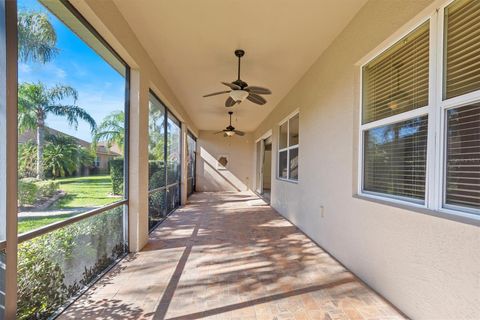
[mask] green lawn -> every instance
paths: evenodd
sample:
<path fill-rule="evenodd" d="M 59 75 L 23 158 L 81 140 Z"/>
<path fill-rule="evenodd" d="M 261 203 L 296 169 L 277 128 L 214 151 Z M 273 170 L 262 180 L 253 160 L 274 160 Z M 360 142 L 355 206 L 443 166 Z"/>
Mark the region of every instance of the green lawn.
<path fill-rule="evenodd" d="M 56 222 L 61 221 L 74 215 L 70 214 L 66 214 L 64 215 L 58 215 L 54 217 L 31 218 L 25 218 L 24 220 L 20 220 L 18 224 L 18 233 L 20 234 L 28 231 L 33 230 L 52 223 Z"/>
<path fill-rule="evenodd" d="M 62 209 L 84 207 L 96 207 L 105 205 L 119 200 L 121 197 L 113 197 L 110 195 L 112 191 L 112 183 L 109 175 L 79 177 L 56 179 L 60 184 L 59 188 L 67 193 L 67 195 L 55 203 L 52 207 L 52 209 Z"/>
<path fill-rule="evenodd" d="M 103 175 L 101 176 L 92 176 L 56 179 L 59 183 L 59 189 L 64 191 L 68 194 L 60 199 L 48 209 L 53 211 L 58 210 L 85 208 L 86 209 L 72 214 L 64 214 L 60 213 L 57 215 L 49 217 L 39 217 L 23 218 L 19 220 L 18 227 L 19 234 L 59 221 L 66 219 L 76 214 L 93 209 L 94 207 L 98 207 L 121 200 L 121 197 L 111 197 L 112 187 L 112 183 L 109 175 Z"/>

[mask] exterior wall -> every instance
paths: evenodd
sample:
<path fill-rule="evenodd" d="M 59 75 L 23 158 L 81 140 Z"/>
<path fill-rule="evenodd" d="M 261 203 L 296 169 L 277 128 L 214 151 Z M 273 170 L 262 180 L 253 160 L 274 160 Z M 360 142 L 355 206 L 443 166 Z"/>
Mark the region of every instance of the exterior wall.
<path fill-rule="evenodd" d="M 252 181 L 253 163 L 251 160 L 251 151 L 254 146 L 252 134 L 247 134 L 242 137 L 235 136 L 230 138 L 226 138 L 221 134 L 215 135 L 213 131 L 201 131 L 197 141 L 197 159 L 196 163 L 197 167 L 197 191 L 244 191 L 252 188 Z M 219 167 L 218 160 L 221 156 L 227 156 L 228 162 L 225 168 Z"/>
<path fill-rule="evenodd" d="M 432 2 L 428 0 L 370 0 L 261 125 L 256 131 L 254 138 L 258 138 L 269 129 L 273 129 L 272 188 L 271 205 L 284 216 L 289 219 L 358 276 L 413 319 L 480 319 L 480 227 L 469 225 L 354 197 L 356 191 L 359 93 L 359 67 L 354 65 Z M 292 183 L 276 180 L 278 140 L 278 123 L 296 108 L 300 108 L 300 140 L 299 183 Z"/>
<path fill-rule="evenodd" d="M 130 86 L 129 97 L 130 101 L 129 154 L 129 246 L 131 251 L 138 251 L 148 242 L 148 133 L 149 89 L 152 89 L 155 93 L 178 118 L 193 132 L 197 134 L 197 129 L 175 96 L 160 72 L 156 67 L 115 5 L 112 0 L 72 0 L 70 1 L 87 20 L 130 66 Z M 182 194 L 186 193 L 186 183 L 182 183 Z"/>
<path fill-rule="evenodd" d="M 109 171 L 109 161 L 115 157 L 111 156 L 110 156 L 106 154 L 97 154 L 98 160 L 99 160 L 99 164 L 98 168 L 99 172 L 104 173 L 108 173 Z"/>

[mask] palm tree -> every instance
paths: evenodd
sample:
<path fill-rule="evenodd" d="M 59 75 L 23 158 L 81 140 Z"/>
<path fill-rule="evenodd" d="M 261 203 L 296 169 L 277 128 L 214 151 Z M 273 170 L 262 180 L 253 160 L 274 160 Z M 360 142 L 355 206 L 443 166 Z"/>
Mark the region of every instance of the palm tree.
<path fill-rule="evenodd" d="M 69 124 L 77 128 L 78 124 L 78 119 L 82 119 L 90 125 L 92 132 L 94 132 L 96 127 L 95 120 L 83 109 L 75 104 L 78 96 L 77 92 L 73 87 L 59 85 L 49 88 L 40 83 L 23 83 L 19 85 L 18 94 L 18 124 L 20 133 L 29 130 L 36 130 L 37 150 L 37 162 L 36 171 L 38 179 L 44 179 L 43 153 L 43 149 L 45 141 L 45 121 L 48 114 L 51 114 L 65 118 Z M 63 101 L 67 98 L 73 98 L 73 104 L 64 104 Z"/>
<path fill-rule="evenodd" d="M 113 144 L 117 145 L 123 151 L 124 143 L 125 131 L 124 127 L 125 119 L 125 115 L 123 111 L 114 111 L 105 117 L 100 124 L 97 129 L 97 131 L 94 136 L 94 145 L 101 141 L 107 142 L 107 146 L 110 148 Z"/>
<path fill-rule="evenodd" d="M 36 62 L 45 63 L 51 61 L 53 57 L 58 54 L 59 50 L 56 46 L 57 40 L 57 35 L 46 13 L 27 11 L 20 11 L 18 14 L 18 49 L 19 60 L 23 62 L 33 61 Z"/>
<path fill-rule="evenodd" d="M 71 174 L 76 170 L 77 166 L 74 156 L 76 152 L 76 146 L 71 144 L 49 144 L 45 147 L 44 154 L 44 159 L 46 163 L 46 171 L 50 173 L 54 180 L 57 177 L 64 177 Z"/>

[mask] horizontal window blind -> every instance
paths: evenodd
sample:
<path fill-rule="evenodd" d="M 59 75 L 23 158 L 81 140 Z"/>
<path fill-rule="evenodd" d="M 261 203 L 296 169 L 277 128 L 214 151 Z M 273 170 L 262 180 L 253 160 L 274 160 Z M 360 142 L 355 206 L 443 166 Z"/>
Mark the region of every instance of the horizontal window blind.
<path fill-rule="evenodd" d="M 480 103 L 472 105 L 448 110 L 447 115 L 447 148 L 446 203 L 451 204 L 476 208 L 480 209 Z"/>
<path fill-rule="evenodd" d="M 395 196 L 411 198 L 419 200 L 424 200 L 425 196 L 425 189 L 428 116 L 421 116 L 413 119 L 368 130 L 364 132 L 364 190 L 374 192 Z"/>
<path fill-rule="evenodd" d="M 429 51 L 429 21 L 425 23 L 412 32 L 376 58 L 363 67 L 363 123 L 371 122 L 428 105 Z"/>
<path fill-rule="evenodd" d="M 478 90 L 480 90 L 480 1 L 476 0 L 460 0 L 454 2 L 446 8 L 445 13 L 445 73 L 444 98 L 451 98 Z"/>
<path fill-rule="evenodd" d="M 278 170 L 279 170 L 278 174 L 279 178 L 287 179 L 288 177 L 288 150 L 284 150 L 286 151 L 281 151 L 279 154 L 279 166 Z"/>
<path fill-rule="evenodd" d="M 298 160 L 299 151 L 298 147 L 289 150 L 289 179 L 292 180 L 298 180 Z"/>

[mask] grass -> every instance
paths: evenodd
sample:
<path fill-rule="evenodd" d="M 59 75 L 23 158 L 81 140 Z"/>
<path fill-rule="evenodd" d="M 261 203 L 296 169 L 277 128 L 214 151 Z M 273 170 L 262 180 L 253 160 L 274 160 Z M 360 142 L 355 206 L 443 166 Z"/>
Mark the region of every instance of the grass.
<path fill-rule="evenodd" d="M 64 191 L 68 194 L 56 202 L 50 209 L 65 209 L 83 207 L 99 207 L 119 200 L 120 198 L 111 196 L 112 188 L 112 182 L 109 175 L 103 175 L 97 176 L 80 177 L 57 179 L 60 184 L 59 189 Z"/>
<path fill-rule="evenodd" d="M 18 222 L 18 232 L 19 234 L 32 230 L 37 229 L 43 226 L 51 224 L 55 222 L 61 221 L 66 219 L 74 215 L 75 214 L 67 214 L 63 215 L 59 215 L 52 217 L 45 217 L 37 218 L 39 217 L 25 218 L 23 219 Z"/>
<path fill-rule="evenodd" d="M 85 208 L 85 210 L 78 210 L 78 212 L 67 214 L 60 214 L 48 217 L 24 217 L 18 220 L 18 230 L 19 234 L 56 222 L 64 220 L 76 214 L 87 211 L 93 208 L 103 206 L 120 200 L 122 197 L 111 196 L 112 188 L 112 182 L 109 175 L 100 175 L 96 176 L 79 177 L 56 179 L 59 184 L 59 189 L 67 193 L 66 195 L 54 203 L 48 210 L 52 211 Z"/>

